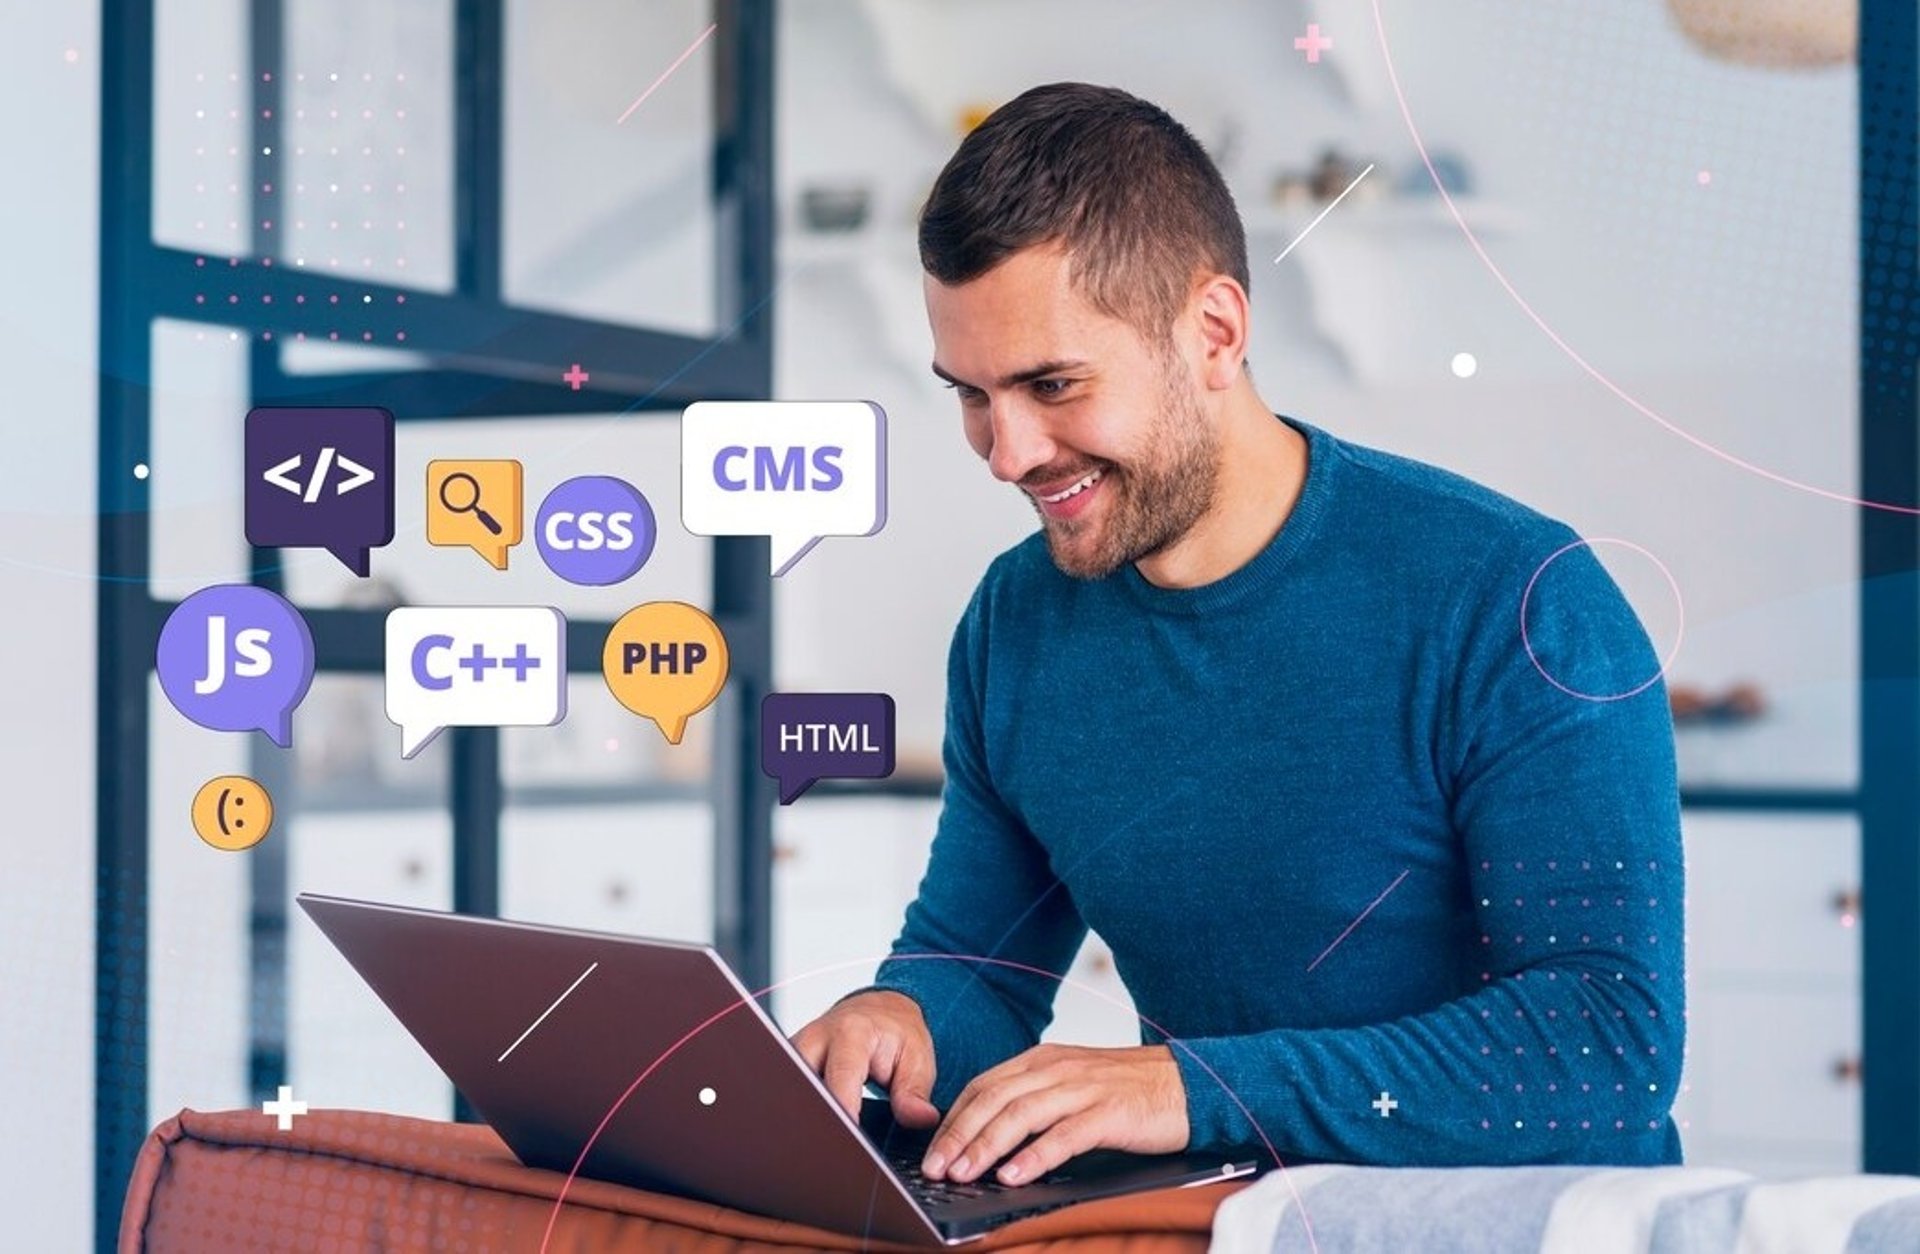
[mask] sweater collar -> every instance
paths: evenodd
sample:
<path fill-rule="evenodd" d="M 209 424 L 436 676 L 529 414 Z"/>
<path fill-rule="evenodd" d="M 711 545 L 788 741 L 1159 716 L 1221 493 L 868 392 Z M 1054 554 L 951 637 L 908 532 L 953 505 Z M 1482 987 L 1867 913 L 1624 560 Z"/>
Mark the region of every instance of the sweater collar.
<path fill-rule="evenodd" d="M 1211 583 L 1189 588 L 1163 588 L 1148 581 L 1130 561 L 1116 575 L 1140 604 L 1156 612 L 1194 615 L 1219 612 L 1270 585 L 1317 533 L 1331 494 L 1335 441 L 1332 436 L 1307 422 L 1285 415 L 1275 416 L 1302 434 L 1307 442 L 1307 472 L 1301 493 L 1273 539 L 1247 563 Z"/>

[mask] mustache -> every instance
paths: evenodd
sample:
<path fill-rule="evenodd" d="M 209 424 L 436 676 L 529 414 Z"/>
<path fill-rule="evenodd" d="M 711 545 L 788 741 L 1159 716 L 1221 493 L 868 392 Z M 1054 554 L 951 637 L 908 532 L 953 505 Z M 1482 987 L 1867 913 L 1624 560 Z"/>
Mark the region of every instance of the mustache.
<path fill-rule="evenodd" d="M 1075 468 L 1044 468 L 1030 473 L 1017 482 L 1016 486 L 1030 492 L 1040 486 L 1075 481 L 1095 471 L 1111 474 L 1117 472 L 1119 468 L 1112 463 L 1094 462 Z"/>

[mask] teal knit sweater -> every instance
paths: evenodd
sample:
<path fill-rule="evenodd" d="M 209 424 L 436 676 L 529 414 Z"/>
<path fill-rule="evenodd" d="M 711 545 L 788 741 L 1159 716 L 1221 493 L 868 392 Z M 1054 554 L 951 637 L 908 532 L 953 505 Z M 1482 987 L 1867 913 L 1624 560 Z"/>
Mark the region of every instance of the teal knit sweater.
<path fill-rule="evenodd" d="M 1129 566 L 1101 581 L 1075 581 L 1056 570 L 1039 534 L 998 557 L 976 590 L 950 647 L 943 806 L 927 872 L 877 984 L 915 998 L 933 1034 L 943 1110 L 971 1077 L 1037 1042 L 1063 974 L 1091 926 L 1107 943 L 1140 1013 L 1142 1042 L 1168 1042 L 1181 1070 L 1194 1148 L 1266 1142 L 1287 1162 L 1326 1160 L 1382 1164 L 1675 1163 L 1681 1152 L 1670 1109 L 1683 1057 L 1682 868 L 1672 730 L 1657 658 L 1630 607 L 1588 547 L 1566 526 L 1448 472 L 1343 441 L 1289 417 L 1310 443 L 1304 491 L 1275 539 L 1241 569 L 1198 589 L 1160 589 Z"/>

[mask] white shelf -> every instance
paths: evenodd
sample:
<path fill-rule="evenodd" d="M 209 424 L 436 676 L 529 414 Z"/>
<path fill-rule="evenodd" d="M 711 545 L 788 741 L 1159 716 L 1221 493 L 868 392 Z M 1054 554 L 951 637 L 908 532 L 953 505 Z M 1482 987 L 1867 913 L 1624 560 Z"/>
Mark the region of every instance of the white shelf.
<path fill-rule="evenodd" d="M 1438 229 L 1458 233 L 1460 223 L 1438 195 L 1343 202 L 1316 228 L 1369 231 Z M 1323 204 L 1284 207 L 1257 206 L 1241 211 L 1248 238 L 1290 241 L 1310 226 L 1325 208 Z M 1453 203 L 1470 229 L 1478 236 L 1494 236 L 1513 233 L 1527 225 L 1524 216 L 1508 207 L 1476 198 L 1455 196 Z"/>

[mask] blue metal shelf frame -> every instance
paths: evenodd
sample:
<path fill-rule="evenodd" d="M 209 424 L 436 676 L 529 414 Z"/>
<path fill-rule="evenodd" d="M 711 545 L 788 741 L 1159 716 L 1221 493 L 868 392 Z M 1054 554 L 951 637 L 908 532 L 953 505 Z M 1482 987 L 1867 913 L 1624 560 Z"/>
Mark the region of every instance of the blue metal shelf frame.
<path fill-rule="evenodd" d="M 1864 508 L 1860 513 L 1862 977 L 1862 1167 L 1869 1172 L 1920 1173 L 1920 580 L 1920 519 L 1907 510 Z M 1920 500 L 1920 415 L 1916 414 L 1915 366 L 1920 354 L 1920 328 L 1913 310 L 1920 217 L 1916 177 L 1916 106 L 1920 101 L 1915 0 L 1862 0 L 1859 48 L 1860 491 L 1864 499 L 1910 507 Z"/>
<path fill-rule="evenodd" d="M 150 458 L 151 329 L 162 318 L 245 330 L 253 404 L 382 405 L 401 418 L 482 418 L 637 410 L 671 413 L 698 399 L 760 399 L 771 395 L 773 254 L 773 0 L 714 0 L 714 187 L 719 336 L 701 338 L 511 306 L 502 299 L 504 0 L 454 0 L 455 291 L 431 292 L 262 264 L 250 257 L 223 272 L 221 287 L 242 299 L 222 309 L 194 301 L 206 275 L 198 254 L 153 239 L 155 0 L 103 0 L 99 436 L 97 828 L 94 1247 L 112 1251 L 131 1164 L 148 1128 L 149 688 L 157 632 L 171 606 L 154 598 L 149 585 L 149 486 L 128 471 Z M 719 717 L 712 799 L 715 809 L 715 942 L 752 987 L 771 982 L 771 781 L 758 772 L 751 713 L 771 686 L 771 590 L 766 540 L 714 541 L 712 611 L 729 639 L 730 679 Z M 486 728 L 452 732 L 455 908 L 486 913 L 498 909 L 499 736 Z M 427 369 L 301 377 L 282 370 L 279 346 L 302 332 L 322 340 L 338 321 L 314 295 L 353 299 L 356 330 L 430 360 Z M 362 610 L 308 610 L 321 671 L 378 672 L 381 616 Z M 259 917 L 262 901 L 284 902 L 284 858 L 261 858 L 255 872 L 255 980 L 280 960 L 285 921 Z M 279 73 L 257 83 L 253 184 L 278 183 Z M 250 0 L 249 70 L 277 70 L 283 61 L 281 0 Z M 252 1085 L 276 1083 L 285 1068 L 274 1015 L 256 1010 Z M 608 623 L 570 624 L 570 669 L 593 670 Z M 592 361 L 592 388 L 574 392 L 558 379 L 561 365 Z M 273 587 L 278 554 L 254 549 L 256 581 Z"/>

